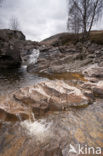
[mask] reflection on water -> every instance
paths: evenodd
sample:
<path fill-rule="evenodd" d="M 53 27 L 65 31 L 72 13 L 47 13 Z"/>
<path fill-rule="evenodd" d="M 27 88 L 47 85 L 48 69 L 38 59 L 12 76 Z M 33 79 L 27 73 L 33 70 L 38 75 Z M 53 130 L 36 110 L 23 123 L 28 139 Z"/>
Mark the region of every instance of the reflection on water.
<path fill-rule="evenodd" d="M 54 79 L 65 80 L 78 80 L 76 81 L 80 80 L 85 81 L 87 80 L 79 73 L 71 73 L 69 72 L 65 73 L 61 73 L 57 74 L 59 73 L 49 74 L 51 75 L 47 74 L 32 74 L 27 72 L 26 70 L 26 66 L 22 66 L 21 68 L 17 69 L 9 69 L 5 70 L 7 69 L 0 70 L 0 95 L 13 91 L 22 87 L 26 87 L 26 86 L 34 84 L 41 81 L 45 79 L 56 80 Z"/>
<path fill-rule="evenodd" d="M 13 91 L 19 88 L 24 87 L 31 84 L 37 83 L 39 81 L 44 80 L 40 77 L 39 77 L 36 75 L 31 74 L 26 71 L 26 67 L 24 66 L 18 69 L 9 69 L 5 70 L 7 69 L 0 70 L 0 95 L 6 93 Z"/>

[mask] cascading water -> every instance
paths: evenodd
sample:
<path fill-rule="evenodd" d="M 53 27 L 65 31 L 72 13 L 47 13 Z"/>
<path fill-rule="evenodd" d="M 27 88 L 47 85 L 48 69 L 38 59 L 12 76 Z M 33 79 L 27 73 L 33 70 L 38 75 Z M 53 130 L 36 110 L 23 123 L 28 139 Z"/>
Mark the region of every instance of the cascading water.
<path fill-rule="evenodd" d="M 50 122 L 46 121 L 46 119 L 38 119 L 40 120 L 35 120 L 34 122 L 27 120 L 21 122 L 20 124 L 23 130 L 26 134 L 27 135 L 34 137 L 36 137 L 36 140 L 40 141 L 41 142 L 42 142 L 48 138 L 52 137 L 52 133 L 51 130 L 53 122 L 52 121 Z"/>
<path fill-rule="evenodd" d="M 40 53 L 39 49 L 33 49 L 32 51 L 28 53 L 23 56 L 22 57 L 22 64 L 25 68 L 26 67 L 31 64 L 35 64 L 37 62 L 38 56 L 39 58 Z"/>
<path fill-rule="evenodd" d="M 36 63 L 38 58 L 40 54 L 40 51 L 38 49 L 34 49 L 29 57 L 28 63 L 31 64 L 35 64 Z"/>
<path fill-rule="evenodd" d="M 21 56 L 22 62 L 22 66 L 20 68 L 14 69 L 0 70 L 0 95 L 7 93 L 7 94 L 10 93 L 10 92 L 20 88 L 25 87 L 32 84 L 42 81 L 44 78 L 37 76 L 39 75 L 28 73 L 27 70 L 27 66 L 32 65 L 33 65 L 37 62 L 38 56 L 39 58 L 40 53 L 39 49 L 34 49 L 31 51 L 26 51 L 22 52 Z"/>

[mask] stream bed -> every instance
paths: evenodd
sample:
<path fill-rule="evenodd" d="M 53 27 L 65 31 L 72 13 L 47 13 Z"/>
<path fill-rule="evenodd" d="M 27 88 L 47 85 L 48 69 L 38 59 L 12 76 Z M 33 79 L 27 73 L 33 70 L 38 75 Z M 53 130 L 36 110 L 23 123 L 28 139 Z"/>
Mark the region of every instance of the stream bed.
<path fill-rule="evenodd" d="M 102 99 L 96 99 L 92 104 L 85 108 L 78 109 L 74 108 L 66 111 L 53 111 L 49 112 L 41 118 L 32 120 L 24 120 L 26 121 L 21 120 L 14 122 L 10 122 L 5 121 L 0 123 L 0 156 L 78 156 L 78 148 L 76 153 L 69 153 L 71 143 L 75 147 L 79 144 L 84 147 L 84 154 L 85 152 L 85 147 L 89 146 L 90 147 L 95 147 L 94 153 L 96 154 L 97 150 L 97 147 L 100 147 L 101 153 L 98 155 L 102 156 L 103 146 L 103 118 Z M 20 88 L 36 84 L 45 80 L 51 80 L 55 81 L 57 79 L 61 81 L 67 81 L 71 84 L 79 82 L 86 81 L 82 75 L 78 73 L 64 73 L 51 75 L 39 74 L 31 74 L 27 72 L 25 66 L 23 66 L 19 69 L 15 70 L 4 70 L 0 71 L 0 96 L 11 93 Z M 87 156 L 88 156 L 88 151 L 86 152 Z M 92 150 L 90 154 L 92 156 Z M 0 115 L 2 116 L 3 111 Z M 49 96 L 49 89 L 48 94 Z"/>

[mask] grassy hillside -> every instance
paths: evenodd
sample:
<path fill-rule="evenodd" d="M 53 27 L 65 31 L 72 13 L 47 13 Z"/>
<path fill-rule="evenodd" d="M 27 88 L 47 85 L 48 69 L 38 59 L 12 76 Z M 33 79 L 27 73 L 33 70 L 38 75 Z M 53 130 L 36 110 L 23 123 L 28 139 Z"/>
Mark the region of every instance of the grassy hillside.
<path fill-rule="evenodd" d="M 58 46 L 59 45 L 67 45 L 73 43 L 74 44 L 80 40 L 81 40 L 81 35 L 80 33 L 78 38 L 74 35 L 76 34 L 66 33 L 59 33 L 61 34 L 57 34 L 46 39 L 40 42 L 43 44 L 50 45 Z M 103 31 L 91 31 L 90 38 L 90 40 L 92 43 L 103 44 Z"/>
<path fill-rule="evenodd" d="M 57 34 L 46 39 L 40 42 L 43 44 L 49 45 L 53 45 L 56 46 L 57 45 L 61 45 L 62 44 L 63 45 L 68 44 L 72 42 L 74 43 L 76 40 L 75 35 L 74 34 L 66 33 L 59 33 L 61 34 Z"/>
<path fill-rule="evenodd" d="M 99 44 L 103 44 L 103 30 L 101 31 L 92 31 L 90 35 L 90 38 L 91 42 Z"/>

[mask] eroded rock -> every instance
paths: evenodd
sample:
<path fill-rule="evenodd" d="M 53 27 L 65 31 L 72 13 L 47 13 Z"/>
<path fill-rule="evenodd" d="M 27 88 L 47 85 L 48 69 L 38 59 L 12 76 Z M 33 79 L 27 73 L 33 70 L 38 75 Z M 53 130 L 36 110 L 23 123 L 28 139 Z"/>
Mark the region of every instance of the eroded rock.
<path fill-rule="evenodd" d="M 96 85 L 97 86 L 92 87 L 93 92 L 96 97 L 103 98 L 103 81 L 99 81 Z"/>
<path fill-rule="evenodd" d="M 21 63 L 21 59 L 20 52 L 19 48 L 15 45 L 12 47 L 12 49 L 8 46 L 5 51 L 5 55 L 4 52 L 0 57 L 0 66 L 1 70 L 3 68 L 13 68 L 20 67 Z"/>
<path fill-rule="evenodd" d="M 14 95 L 16 99 L 20 101 L 24 104 L 33 107 L 33 109 L 37 109 L 47 111 L 45 110 L 50 111 L 54 110 L 55 111 L 64 110 L 72 106 L 77 106 L 88 105 L 89 102 L 87 97 L 83 95 L 83 94 L 80 89 L 79 89 L 75 87 L 70 86 L 66 83 L 58 80 L 59 81 L 49 81 L 40 83 L 35 86 L 33 86 L 21 89 L 20 91 L 15 93 Z"/>
<path fill-rule="evenodd" d="M 91 65 L 83 71 L 83 75 L 84 74 L 89 77 L 93 77 L 96 78 L 94 77 L 99 78 L 103 78 L 103 66 L 99 66 L 98 64 L 95 64 Z"/>
<path fill-rule="evenodd" d="M 1 108 L 5 107 L 4 108 L 7 112 L 18 115 L 19 115 L 23 114 L 28 115 L 28 119 L 33 110 L 35 116 L 35 114 L 39 115 L 44 114 L 49 111 L 62 111 L 70 109 L 70 107 L 79 107 L 88 106 L 89 102 L 89 98 L 84 95 L 81 90 L 75 87 L 71 86 L 65 82 L 60 80 L 56 80 L 54 81 L 47 81 L 39 83 L 36 85 L 24 88 L 22 88 L 19 90 L 13 93 L 9 96 L 8 96 L 4 99 L 2 96 L 1 101 Z"/>

